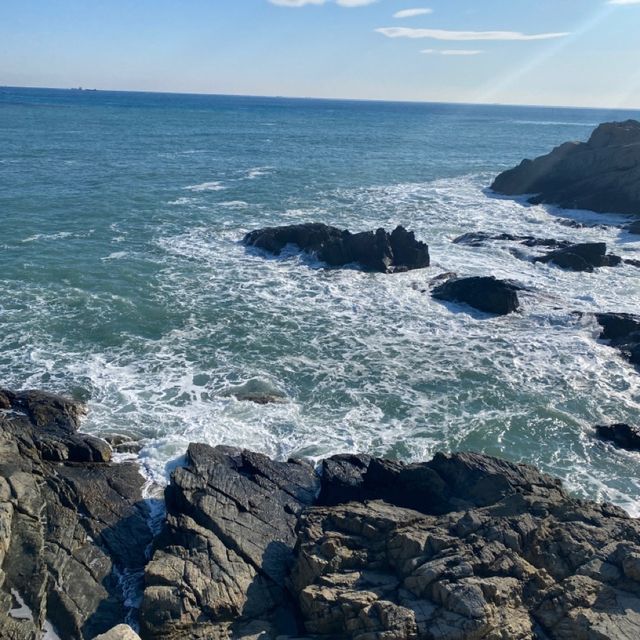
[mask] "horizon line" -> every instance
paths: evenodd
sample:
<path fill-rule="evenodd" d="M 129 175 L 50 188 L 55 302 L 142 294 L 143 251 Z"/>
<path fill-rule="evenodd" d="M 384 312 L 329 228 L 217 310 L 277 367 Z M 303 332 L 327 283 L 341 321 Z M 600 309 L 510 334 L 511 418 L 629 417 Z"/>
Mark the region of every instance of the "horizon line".
<path fill-rule="evenodd" d="M 216 93 L 200 92 L 118 89 L 108 89 L 92 87 L 65 87 L 8 85 L 0 84 L 0 89 L 24 89 L 64 91 L 99 92 L 112 93 L 127 93 L 161 95 L 245 98 L 284 100 L 311 100 L 320 101 L 377 103 L 396 104 L 453 105 L 466 106 L 485 106 L 562 109 L 605 111 L 640 111 L 640 107 L 616 107 L 580 106 L 565 104 L 557 104 L 493 102 L 494 103 L 433 100 L 405 99 L 356 98 L 313 96 L 265 95 L 246 93 Z"/>

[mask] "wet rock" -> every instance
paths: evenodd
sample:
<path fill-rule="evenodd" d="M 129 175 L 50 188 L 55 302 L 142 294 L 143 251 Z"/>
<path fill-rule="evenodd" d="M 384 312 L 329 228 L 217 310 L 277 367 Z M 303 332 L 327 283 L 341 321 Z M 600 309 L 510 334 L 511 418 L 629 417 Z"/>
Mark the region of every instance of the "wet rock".
<path fill-rule="evenodd" d="M 258 378 L 253 378 L 242 384 L 228 387 L 221 392 L 221 396 L 231 396 L 241 401 L 246 401 L 265 405 L 283 403 L 287 401 L 286 394 L 269 382 Z"/>
<path fill-rule="evenodd" d="M 618 446 L 625 449 L 630 450 L 640 451 L 640 429 L 623 423 L 617 423 L 619 424 L 595 426 L 597 434 L 600 439 L 613 442 Z"/>
<path fill-rule="evenodd" d="M 640 235 L 640 220 L 639 220 L 629 224 L 626 228 L 626 230 L 630 233 L 635 235 L 636 234 Z"/>
<path fill-rule="evenodd" d="M 575 271 L 583 271 L 592 272 L 595 268 L 609 266 L 616 266 L 623 261 L 620 257 L 606 254 L 607 248 L 606 243 L 594 243 L 589 243 L 573 244 L 567 247 L 555 250 L 543 256 L 534 259 L 535 262 L 552 263 L 562 268 Z"/>
<path fill-rule="evenodd" d="M 480 246 L 489 241 L 504 241 L 517 242 L 526 246 L 531 247 L 541 246 L 545 247 L 564 248 L 572 245 L 572 242 L 546 238 L 537 238 L 533 236 L 521 236 L 505 233 L 493 235 L 485 232 L 469 232 L 457 237 L 453 241 L 454 244 L 464 244 L 472 246 Z"/>
<path fill-rule="evenodd" d="M 617 348 L 625 358 L 635 366 L 640 367 L 640 316 L 624 313 L 598 313 L 594 315 L 602 328 L 600 338 L 608 341 L 611 346 Z"/>
<path fill-rule="evenodd" d="M 198 637 L 225 638 L 238 626 L 258 621 L 276 630 L 296 629 L 296 618 L 286 594 L 286 581 L 293 559 L 298 519 L 303 510 L 315 501 L 319 482 L 312 465 L 302 461 L 274 462 L 265 456 L 231 448 L 191 444 L 188 450 L 186 466 L 175 470 L 166 492 L 167 528 L 146 570 L 142 617 L 143 637 L 170 639 Z"/>
<path fill-rule="evenodd" d="M 143 480 L 133 464 L 111 465 L 106 463 L 111 450 L 104 441 L 75 432 L 84 409 L 73 401 L 46 393 L 1 390 L 0 396 L 0 522 L 0 638 L 37 638 L 48 619 L 62 640 L 89 639 L 123 621 L 126 609 L 120 576 L 125 572 L 141 570 L 146 560 L 145 547 L 152 541 L 141 493 Z M 18 620 L 11 614 L 13 598 L 18 596 L 32 614 Z"/>
<path fill-rule="evenodd" d="M 340 267 L 355 263 L 367 271 L 374 271 L 386 273 L 398 272 L 428 267 L 430 263 L 428 247 L 425 243 L 416 240 L 414 234 L 399 226 L 390 233 L 382 229 L 372 232 L 353 233 L 320 223 L 311 223 L 261 229 L 248 233 L 242 241 L 247 245 L 256 247 L 278 256 L 288 244 L 297 246 L 300 250 L 314 255 L 320 260 L 332 267 Z"/>
<path fill-rule="evenodd" d="M 453 278 L 432 289 L 431 295 L 437 299 L 453 302 L 464 303 L 481 311 L 498 315 L 505 315 L 515 311 L 520 307 L 517 292 L 521 288 L 511 282 L 501 280 L 491 277 L 484 277 Z"/>
<path fill-rule="evenodd" d="M 601 124 L 595 131 L 587 143 L 569 142 L 558 147 L 549 154 L 533 160 L 524 160 L 519 166 L 504 172 L 497 177 L 491 187 L 495 192 L 510 196 L 518 195 L 535 194 L 529 202 L 554 204 L 569 209 L 587 209 L 599 212 L 611 212 L 640 215 L 640 192 L 637 186 L 640 182 L 640 122 L 630 120 L 623 122 Z"/>

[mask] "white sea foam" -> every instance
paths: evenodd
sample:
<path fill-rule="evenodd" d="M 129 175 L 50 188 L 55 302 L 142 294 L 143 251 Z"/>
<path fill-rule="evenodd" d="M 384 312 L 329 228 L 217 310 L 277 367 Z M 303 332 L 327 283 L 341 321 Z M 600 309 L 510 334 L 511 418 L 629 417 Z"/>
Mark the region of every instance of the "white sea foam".
<path fill-rule="evenodd" d="M 221 181 L 211 181 L 184 187 L 185 190 L 196 192 L 220 191 L 226 189 L 226 188 Z"/>
<path fill-rule="evenodd" d="M 274 168 L 266 166 L 267 167 L 258 167 L 252 168 L 247 171 L 246 178 L 252 180 L 268 175 L 274 171 Z"/>
<path fill-rule="evenodd" d="M 96 434 L 123 430 L 144 440 L 139 460 L 152 494 L 190 441 L 243 446 L 281 458 L 296 454 L 314 458 L 342 451 L 363 451 L 410 460 L 426 459 L 438 450 L 474 449 L 529 462 L 563 478 L 577 495 L 611 500 L 640 515 L 640 455 L 618 450 L 594 440 L 592 427 L 601 422 L 635 422 L 640 411 L 640 375 L 611 348 L 597 341 L 598 329 L 591 316 L 575 317 L 571 311 L 637 311 L 640 301 L 638 270 L 628 265 L 581 275 L 516 258 L 509 243 L 494 242 L 478 247 L 452 244 L 451 239 L 467 231 L 505 232 L 578 241 L 602 240 L 627 257 L 640 258 L 640 246 L 615 227 L 570 228 L 558 223 L 568 217 L 578 222 L 622 224 L 625 218 L 577 212 L 569 213 L 490 196 L 482 190 L 488 175 L 418 184 L 401 184 L 327 192 L 307 207 L 297 206 L 237 221 L 236 217 L 184 227 L 160 226 L 149 254 L 158 270 L 146 296 L 177 316 L 173 330 L 149 337 L 141 333 L 89 351 L 73 342 L 51 342 L 43 328 L 43 319 L 65 315 L 70 293 L 35 287 L 24 294 L 28 316 L 17 306 L 4 311 L 28 333 L 33 347 L 25 359 L 23 346 L 6 336 L 0 336 L 6 385 L 41 387 L 47 375 L 47 387 L 67 391 L 73 385 L 89 395 L 91 411 L 84 428 Z M 403 224 L 429 243 L 434 265 L 429 269 L 391 276 L 348 270 L 327 270 L 316 261 L 291 250 L 276 260 L 242 246 L 238 241 L 249 228 L 295 221 L 319 220 L 355 230 Z M 429 280 L 442 271 L 513 278 L 533 289 L 522 294 L 522 313 L 493 319 L 461 306 L 436 302 L 426 292 Z M 257 377 L 284 391 L 289 402 L 262 406 L 228 398 L 223 392 Z M 114 305 L 105 295 L 89 294 L 86 304 L 104 313 Z"/>

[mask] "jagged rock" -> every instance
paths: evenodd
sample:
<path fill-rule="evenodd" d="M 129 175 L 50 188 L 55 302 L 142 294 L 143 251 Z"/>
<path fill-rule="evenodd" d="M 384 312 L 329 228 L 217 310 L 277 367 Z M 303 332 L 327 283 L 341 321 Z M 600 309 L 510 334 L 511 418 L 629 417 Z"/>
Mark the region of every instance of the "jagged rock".
<path fill-rule="evenodd" d="M 623 122 L 602 124 L 598 126 L 587 143 L 569 142 L 558 147 L 549 154 L 533 160 L 524 160 L 519 166 L 504 172 L 497 177 L 491 187 L 495 192 L 510 196 L 535 194 L 529 202 L 554 204 L 569 209 L 587 209 L 599 212 L 613 212 L 640 215 L 640 122 L 630 120 Z"/>
<path fill-rule="evenodd" d="M 596 431 L 599 438 L 615 443 L 619 447 L 629 450 L 633 450 L 640 451 L 640 429 L 623 423 L 609 425 L 602 425 L 596 426 Z"/>
<path fill-rule="evenodd" d="M 94 640 L 140 640 L 140 638 L 130 626 L 122 624 L 115 627 L 106 633 L 95 637 Z"/>
<path fill-rule="evenodd" d="M 600 243 L 594 242 L 590 243 L 573 244 L 567 247 L 555 250 L 543 256 L 535 258 L 535 262 L 552 263 L 562 268 L 577 271 L 585 271 L 592 272 L 595 268 L 607 266 L 618 266 L 622 261 L 620 257 L 606 253 L 607 249 L 606 243 Z"/>
<path fill-rule="evenodd" d="M 505 233 L 493 235 L 485 232 L 469 232 L 455 238 L 452 242 L 455 244 L 463 244 L 473 246 L 480 246 L 488 241 L 504 241 L 517 242 L 529 247 L 535 247 L 539 246 L 559 248 L 563 248 L 571 246 L 572 242 L 546 238 L 537 238 L 533 236 L 521 236 Z"/>
<path fill-rule="evenodd" d="M 83 409 L 78 403 L 53 395 L 34 391 L 16 393 L 2 390 L 0 396 L 0 503 L 0 638 L 37 638 L 48 619 L 62 640 L 89 639 L 123 621 L 125 614 L 124 596 L 119 578 L 123 572 L 141 571 L 145 561 L 145 548 L 152 541 L 141 493 L 143 481 L 134 464 L 108 465 L 110 449 L 103 441 L 76 432 Z M 13 599 L 19 597 L 31 615 L 17 620 L 11 614 Z"/>
<path fill-rule="evenodd" d="M 617 348 L 626 359 L 637 367 L 640 367 L 640 316 L 623 313 L 598 313 L 594 315 L 602 328 L 600 339 L 608 340 L 611 346 Z"/>
<path fill-rule="evenodd" d="M 320 484 L 312 466 L 302 461 L 274 462 L 265 456 L 235 449 L 191 444 L 188 449 L 186 466 L 175 470 L 166 492 L 167 528 L 146 570 L 142 620 L 143 638 L 227 638 L 232 629 L 248 622 L 263 621 L 284 633 L 296 628 L 295 616 L 286 594 L 286 580 L 292 563 L 298 519 L 303 509 L 314 502 Z"/>
<path fill-rule="evenodd" d="M 399 226 L 390 234 L 383 229 L 353 234 L 347 230 L 341 230 L 321 223 L 311 223 L 260 229 L 247 234 L 242 241 L 247 245 L 257 247 L 278 256 L 287 244 L 295 245 L 301 250 L 314 255 L 320 260 L 333 267 L 339 267 L 355 263 L 365 270 L 387 273 L 398 272 L 428 267 L 430 263 L 428 247 L 425 243 L 416 240 L 414 234 Z"/>
<path fill-rule="evenodd" d="M 434 298 L 454 302 L 464 303 L 477 309 L 492 314 L 505 315 L 515 311 L 519 308 L 519 302 L 517 292 L 521 288 L 510 281 L 499 280 L 491 276 L 484 277 L 453 278 L 433 288 L 431 294 Z"/>

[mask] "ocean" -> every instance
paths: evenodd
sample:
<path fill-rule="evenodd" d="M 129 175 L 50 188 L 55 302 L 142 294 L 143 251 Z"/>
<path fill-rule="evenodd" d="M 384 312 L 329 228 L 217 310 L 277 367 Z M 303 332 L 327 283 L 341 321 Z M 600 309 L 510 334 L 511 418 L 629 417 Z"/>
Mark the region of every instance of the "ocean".
<path fill-rule="evenodd" d="M 640 516 L 640 456 L 595 440 L 594 424 L 639 421 L 640 376 L 615 350 L 597 341 L 599 330 L 592 317 L 573 312 L 612 311 L 639 312 L 640 271 L 630 265 L 574 274 L 513 255 L 513 245 L 495 242 L 479 247 L 452 244 L 452 238 L 469 231 L 504 232 L 578 241 L 606 241 L 618 256 L 640 259 L 640 242 L 621 229 L 625 217 L 536 206 L 494 196 L 486 189 L 497 172 L 569 140 L 585 140 L 599 122 L 640 117 L 640 112 L 548 108 L 288 99 L 4 88 L 0 93 L 0 385 L 15 388 L 36 388 L 65 393 L 86 401 L 90 410 L 83 430 L 98 435 L 121 432 L 142 440 L 141 467 L 151 482 L 161 483 L 191 441 L 242 446 L 280 458 L 362 451 L 408 461 L 426 460 L 436 451 L 475 450 L 533 464 L 563 479 L 576 495 L 614 502 Z M 431 246 L 432 268 L 392 276 L 331 269 L 292 251 L 274 260 L 240 243 L 245 232 L 264 226 L 307 221 L 323 222 L 356 231 L 403 224 Z M 521 295 L 522 312 L 501 319 L 430 299 L 429 281 L 444 271 L 515 279 L 532 289 Z M 258 388 L 284 394 L 287 402 L 265 405 L 239 401 L 229 393 L 249 381 Z"/>

